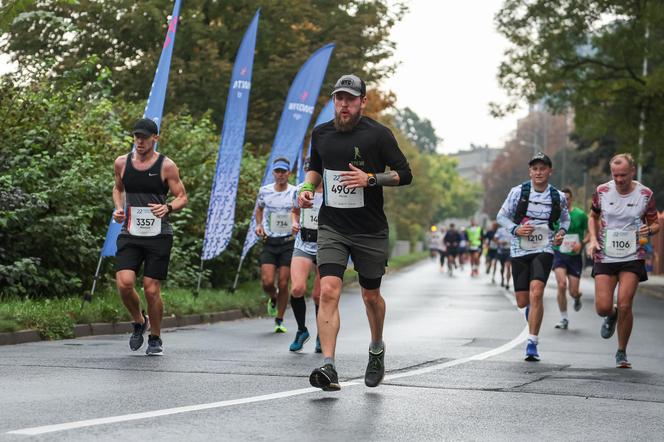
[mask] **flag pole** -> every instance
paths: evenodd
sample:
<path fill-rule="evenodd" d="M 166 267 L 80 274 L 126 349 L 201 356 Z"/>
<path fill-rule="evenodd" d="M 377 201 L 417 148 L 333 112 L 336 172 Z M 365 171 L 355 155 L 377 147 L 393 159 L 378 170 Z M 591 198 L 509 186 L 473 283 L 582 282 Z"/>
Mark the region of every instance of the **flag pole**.
<path fill-rule="evenodd" d="M 100 269 L 102 264 L 103 258 L 103 254 L 100 254 L 95 274 L 93 278 L 93 282 L 92 287 L 90 292 L 85 292 L 82 299 L 81 310 L 86 302 L 91 302 L 96 288 L 97 281 L 99 278 Z"/>
<path fill-rule="evenodd" d="M 201 259 L 198 278 L 196 289 L 193 293 L 194 297 L 197 297 L 199 293 L 200 289 L 202 276 L 203 272 L 203 268 L 204 262 L 202 258 Z"/>
<path fill-rule="evenodd" d="M 231 288 L 231 293 L 234 293 L 236 290 L 240 273 L 244 259 L 244 257 L 241 257 L 236 273 L 233 285 Z"/>

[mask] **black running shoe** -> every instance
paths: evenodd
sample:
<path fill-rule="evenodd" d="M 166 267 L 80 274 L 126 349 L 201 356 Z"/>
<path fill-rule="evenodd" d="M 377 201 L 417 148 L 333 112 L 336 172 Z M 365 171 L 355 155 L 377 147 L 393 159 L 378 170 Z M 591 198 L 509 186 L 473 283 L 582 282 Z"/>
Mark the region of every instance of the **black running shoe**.
<path fill-rule="evenodd" d="M 323 390 L 324 391 L 339 391 L 341 387 L 338 381 L 337 372 L 331 364 L 325 364 L 324 366 L 314 369 L 311 374 L 309 379 L 312 386 Z"/>
<path fill-rule="evenodd" d="M 143 324 L 137 323 L 133 323 L 134 331 L 130 337 L 129 344 L 131 350 L 136 351 L 141 348 L 144 342 L 144 338 L 143 336 L 145 332 L 149 327 L 149 319 L 143 310 L 142 313 L 144 320 Z"/>
<path fill-rule="evenodd" d="M 369 351 L 369 359 L 367 367 L 365 374 L 365 385 L 369 387 L 376 387 L 380 384 L 383 379 L 385 371 L 384 362 L 385 349 L 383 347 L 378 354 L 371 351 Z"/>
<path fill-rule="evenodd" d="M 146 355 L 151 356 L 163 356 L 163 344 L 159 336 L 149 335 L 148 340 L 148 345 L 146 351 Z"/>

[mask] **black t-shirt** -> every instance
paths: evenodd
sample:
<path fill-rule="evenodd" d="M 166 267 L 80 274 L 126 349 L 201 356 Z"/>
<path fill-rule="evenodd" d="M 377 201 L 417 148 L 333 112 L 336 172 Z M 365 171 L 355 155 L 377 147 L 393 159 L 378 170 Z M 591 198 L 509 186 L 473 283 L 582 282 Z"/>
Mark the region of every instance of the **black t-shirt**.
<path fill-rule="evenodd" d="M 368 173 L 384 173 L 387 166 L 398 173 L 400 180 L 399 185 L 407 185 L 413 180 L 408 162 L 398 145 L 391 131 L 386 127 L 372 119 L 362 116 L 355 128 L 348 132 L 338 132 L 331 121 L 317 126 L 312 132 L 312 149 L 309 169 L 323 175 L 325 169 L 336 171 L 349 171 L 349 163 Z M 364 187 L 364 206 L 357 208 L 339 208 L 327 206 L 325 191 L 324 202 L 319 214 L 319 226 L 328 226 L 342 233 L 377 233 L 386 230 L 388 226 L 383 209 L 383 193 L 382 186 Z"/>
<path fill-rule="evenodd" d="M 444 237 L 444 243 L 445 243 L 447 247 L 458 247 L 459 244 L 462 238 L 460 233 L 458 231 L 454 230 L 448 230 Z"/>

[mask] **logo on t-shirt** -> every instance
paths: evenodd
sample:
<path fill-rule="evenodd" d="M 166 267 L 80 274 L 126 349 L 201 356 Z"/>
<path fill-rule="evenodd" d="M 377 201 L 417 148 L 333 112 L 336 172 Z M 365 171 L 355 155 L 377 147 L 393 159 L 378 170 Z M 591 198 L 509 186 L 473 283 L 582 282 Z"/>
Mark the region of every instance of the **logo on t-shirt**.
<path fill-rule="evenodd" d="M 359 147 L 354 147 L 354 158 L 352 162 L 350 163 L 357 167 L 361 167 L 364 166 L 364 161 L 363 161 Z"/>

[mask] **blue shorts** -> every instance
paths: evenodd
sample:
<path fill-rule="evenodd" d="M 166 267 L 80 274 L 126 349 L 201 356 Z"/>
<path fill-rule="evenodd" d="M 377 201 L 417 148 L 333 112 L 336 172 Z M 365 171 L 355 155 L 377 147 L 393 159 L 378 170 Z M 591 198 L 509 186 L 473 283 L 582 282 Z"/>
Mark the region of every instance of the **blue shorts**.
<path fill-rule="evenodd" d="M 582 260 L 581 255 L 570 255 L 564 254 L 558 251 L 559 250 L 554 250 L 554 254 L 553 269 L 560 268 L 566 269 L 568 275 L 570 275 L 579 278 L 581 277 L 582 267 Z"/>

